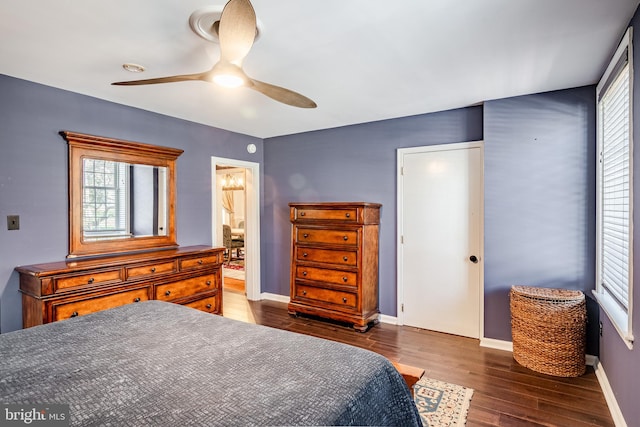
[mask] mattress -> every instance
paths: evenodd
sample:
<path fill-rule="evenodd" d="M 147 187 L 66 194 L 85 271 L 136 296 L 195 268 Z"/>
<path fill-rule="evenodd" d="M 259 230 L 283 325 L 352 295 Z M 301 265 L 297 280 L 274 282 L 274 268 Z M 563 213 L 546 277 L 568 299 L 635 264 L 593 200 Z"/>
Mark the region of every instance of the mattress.
<path fill-rule="evenodd" d="M 421 422 L 410 392 L 402 377 L 387 359 L 376 353 L 345 344 L 224 318 L 179 305 L 158 301 L 146 301 L 67 320 L 0 335 L 0 404 L 69 404 L 71 425 L 164 426 L 371 425 L 421 426 Z"/>

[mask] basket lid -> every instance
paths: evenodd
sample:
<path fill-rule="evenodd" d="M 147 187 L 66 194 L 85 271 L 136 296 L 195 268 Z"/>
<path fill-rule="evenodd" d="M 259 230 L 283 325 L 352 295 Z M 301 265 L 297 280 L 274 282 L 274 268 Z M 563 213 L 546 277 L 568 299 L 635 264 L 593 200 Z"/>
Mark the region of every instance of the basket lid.
<path fill-rule="evenodd" d="M 574 290 L 550 288 L 516 285 L 512 285 L 511 291 L 518 294 L 529 297 L 548 300 L 569 301 L 581 300 L 584 299 L 584 293 L 578 290 Z"/>

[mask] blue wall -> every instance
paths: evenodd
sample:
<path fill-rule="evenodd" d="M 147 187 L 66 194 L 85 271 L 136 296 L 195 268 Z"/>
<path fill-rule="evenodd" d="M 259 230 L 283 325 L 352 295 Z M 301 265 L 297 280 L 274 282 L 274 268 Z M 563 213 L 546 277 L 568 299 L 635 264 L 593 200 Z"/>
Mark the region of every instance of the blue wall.
<path fill-rule="evenodd" d="M 263 144 L 262 140 L 100 100 L 0 75 L 0 221 L 0 331 L 5 332 L 22 328 L 22 324 L 18 274 L 13 271 L 15 266 L 62 260 L 68 253 L 67 143 L 57 134 L 61 129 L 184 149 L 177 162 L 177 236 L 179 245 L 211 244 L 211 157 L 216 156 L 262 163 Z M 20 230 L 8 232 L 5 223 L 6 215 L 20 215 Z M 247 154 L 246 147 L 247 143 L 254 143 L 259 148 L 254 155 Z"/>
<path fill-rule="evenodd" d="M 589 297 L 595 281 L 595 87 L 588 87 L 486 102 L 484 108 L 485 161 L 485 336 L 510 341 L 511 337 L 510 325 L 504 321 L 509 317 L 509 288 L 513 284 L 582 290 Z M 589 299 L 590 325 L 597 325 L 598 314 L 594 301 Z M 590 328 L 590 354 L 597 354 L 597 336 Z"/>
<path fill-rule="evenodd" d="M 289 278 L 290 228 L 288 203 L 298 201 L 360 201 L 381 203 L 379 282 L 379 297 L 381 313 L 396 316 L 396 150 L 400 148 L 480 140 L 482 136 L 482 107 L 473 107 L 425 115 L 415 116 L 269 139 L 265 141 L 265 195 L 262 228 L 273 232 L 268 235 L 263 234 L 263 259 L 264 264 L 263 291 L 285 295 L 289 295 Z"/>

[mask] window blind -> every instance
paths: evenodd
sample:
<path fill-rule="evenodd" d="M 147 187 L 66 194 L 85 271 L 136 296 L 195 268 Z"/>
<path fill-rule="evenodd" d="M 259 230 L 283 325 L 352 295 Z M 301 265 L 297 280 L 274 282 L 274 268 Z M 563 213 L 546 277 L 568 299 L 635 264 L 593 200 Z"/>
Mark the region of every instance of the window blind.
<path fill-rule="evenodd" d="M 625 61 L 617 66 L 617 75 L 609 81 L 600 97 L 599 107 L 601 139 L 603 143 L 601 149 L 601 247 L 601 285 L 618 303 L 627 313 L 629 308 L 630 246 L 630 144 L 629 65 L 624 54 Z"/>

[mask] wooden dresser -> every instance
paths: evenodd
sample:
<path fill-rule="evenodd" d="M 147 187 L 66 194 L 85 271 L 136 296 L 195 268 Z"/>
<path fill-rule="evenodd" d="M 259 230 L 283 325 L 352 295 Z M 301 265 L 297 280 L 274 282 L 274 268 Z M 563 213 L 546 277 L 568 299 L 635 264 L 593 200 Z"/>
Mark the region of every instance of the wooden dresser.
<path fill-rule="evenodd" d="M 24 328 L 74 317 L 126 304 L 152 299 L 168 301 L 193 307 L 203 311 L 218 314 L 222 314 L 222 284 L 221 271 L 223 248 L 212 248 L 205 245 L 180 248 L 79 260 L 81 259 L 17 267 L 20 277 L 20 288 L 23 304 L 23 324 Z"/>
<path fill-rule="evenodd" d="M 292 224 L 291 268 L 289 313 L 293 315 L 300 313 L 309 314 L 344 322 L 352 323 L 355 329 L 362 332 L 366 331 L 369 325 L 378 321 L 378 268 L 380 204 L 359 202 L 355 203 L 338 202 L 334 203 L 290 203 L 290 219 Z"/>

